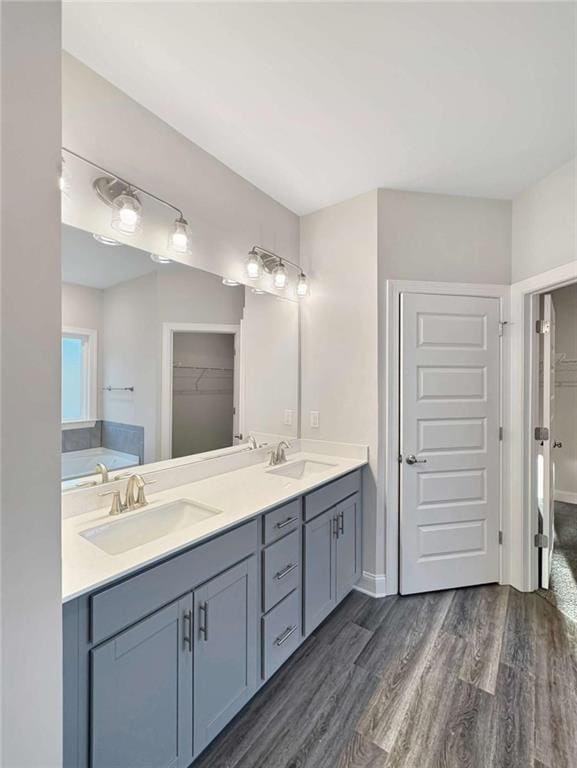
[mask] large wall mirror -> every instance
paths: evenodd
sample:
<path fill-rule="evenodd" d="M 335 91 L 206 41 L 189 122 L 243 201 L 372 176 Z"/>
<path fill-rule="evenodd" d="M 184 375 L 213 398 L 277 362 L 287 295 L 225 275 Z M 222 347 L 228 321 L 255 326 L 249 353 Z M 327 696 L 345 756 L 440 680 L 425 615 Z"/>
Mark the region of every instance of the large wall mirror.
<path fill-rule="evenodd" d="M 231 285 L 220 276 L 173 261 L 159 260 L 144 251 L 63 223 L 62 232 L 62 488 L 76 488 L 129 472 L 130 468 L 166 460 L 215 456 L 212 452 L 245 447 L 250 434 L 260 440 L 298 437 L 299 303 L 243 285 Z"/>

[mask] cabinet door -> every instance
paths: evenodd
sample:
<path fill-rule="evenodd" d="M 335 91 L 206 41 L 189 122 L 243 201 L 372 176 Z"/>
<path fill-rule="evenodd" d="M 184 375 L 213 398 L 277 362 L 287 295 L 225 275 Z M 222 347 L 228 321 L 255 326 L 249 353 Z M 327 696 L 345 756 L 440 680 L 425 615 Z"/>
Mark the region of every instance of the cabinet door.
<path fill-rule="evenodd" d="M 335 573 L 336 515 L 336 508 L 332 508 L 305 524 L 304 529 L 304 602 L 305 634 L 309 635 L 331 611 L 336 605 Z"/>
<path fill-rule="evenodd" d="M 91 768 L 188 768 L 192 757 L 192 593 L 164 608 L 91 651 L 92 694 L 91 719 Z"/>
<path fill-rule="evenodd" d="M 336 597 L 338 603 L 344 598 L 360 578 L 361 572 L 361 537 L 362 533 L 360 497 L 358 493 L 336 506 L 338 526 L 338 534 L 336 542 Z"/>
<path fill-rule="evenodd" d="M 256 690 L 257 678 L 257 610 L 256 559 L 251 557 L 205 584 L 194 592 L 194 601 L 196 621 L 194 652 L 194 752 L 198 755 L 244 705 Z"/>

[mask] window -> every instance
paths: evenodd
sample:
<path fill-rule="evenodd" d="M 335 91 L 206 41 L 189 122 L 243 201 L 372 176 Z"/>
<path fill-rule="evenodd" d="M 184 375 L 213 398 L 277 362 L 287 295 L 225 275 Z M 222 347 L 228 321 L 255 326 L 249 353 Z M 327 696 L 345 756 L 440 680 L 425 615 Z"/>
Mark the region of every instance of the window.
<path fill-rule="evenodd" d="M 61 417 L 63 425 L 68 425 L 95 420 L 96 384 L 96 331 L 90 330 L 65 328 L 62 333 L 61 346 L 62 370 L 61 403 Z"/>

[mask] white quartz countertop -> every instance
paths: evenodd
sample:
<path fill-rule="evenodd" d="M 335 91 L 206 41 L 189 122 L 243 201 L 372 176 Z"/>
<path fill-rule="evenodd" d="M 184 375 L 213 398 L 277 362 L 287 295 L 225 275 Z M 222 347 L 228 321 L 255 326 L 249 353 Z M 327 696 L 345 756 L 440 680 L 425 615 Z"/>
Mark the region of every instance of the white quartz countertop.
<path fill-rule="evenodd" d="M 286 466 L 300 460 L 323 462 L 331 466 L 299 479 L 294 479 L 271 473 L 267 463 L 260 463 L 154 493 L 153 486 L 146 488 L 149 504 L 142 509 L 112 517 L 108 513 L 110 496 L 106 498 L 106 507 L 64 519 L 62 533 L 63 577 L 63 603 L 105 585 L 177 552 L 209 538 L 365 465 L 367 460 L 314 453 L 296 453 L 289 456 Z M 185 499 L 219 510 L 218 514 L 116 555 L 108 554 L 79 534 L 85 530 L 110 523 L 114 524 L 166 503 L 181 499 Z"/>

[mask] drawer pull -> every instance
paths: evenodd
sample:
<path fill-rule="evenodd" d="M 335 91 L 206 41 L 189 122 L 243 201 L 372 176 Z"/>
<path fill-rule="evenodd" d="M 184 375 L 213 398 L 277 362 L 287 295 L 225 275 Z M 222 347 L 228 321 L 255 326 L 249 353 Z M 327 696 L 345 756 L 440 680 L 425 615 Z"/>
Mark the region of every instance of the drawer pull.
<path fill-rule="evenodd" d="M 338 516 L 339 523 L 338 524 L 338 532 L 339 536 L 344 534 L 344 511 L 341 511 Z"/>
<path fill-rule="evenodd" d="M 298 627 L 296 626 L 289 627 L 276 639 L 274 644 L 277 646 L 281 646 L 296 632 Z"/>
<path fill-rule="evenodd" d="M 282 529 L 288 525 L 289 525 L 297 520 L 297 518 L 295 517 L 291 517 L 287 518 L 283 521 L 276 523 L 276 528 L 278 529 Z"/>
<path fill-rule="evenodd" d="M 188 648 L 189 652 L 192 652 L 192 611 L 188 610 L 183 613 L 183 646 Z"/>
<path fill-rule="evenodd" d="M 277 580 L 281 580 L 298 568 L 298 564 L 293 564 L 291 563 L 283 569 L 275 574 L 274 579 Z"/>

